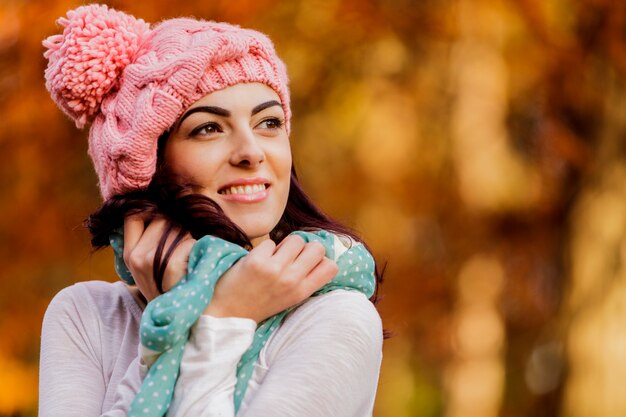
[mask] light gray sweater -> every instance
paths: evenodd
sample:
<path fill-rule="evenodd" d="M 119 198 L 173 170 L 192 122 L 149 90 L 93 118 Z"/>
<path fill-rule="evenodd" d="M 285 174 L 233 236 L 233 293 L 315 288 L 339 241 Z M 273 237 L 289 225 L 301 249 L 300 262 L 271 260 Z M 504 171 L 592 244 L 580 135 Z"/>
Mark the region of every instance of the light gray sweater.
<path fill-rule="evenodd" d="M 261 352 L 238 415 L 250 417 L 272 416 L 277 417 L 360 417 L 371 416 L 373 407 L 382 355 L 382 324 L 376 309 L 362 293 L 337 290 L 308 300 L 288 315 L 284 323 L 272 336 Z M 147 365 L 153 361 L 147 352 L 139 353 L 139 327 L 142 307 L 123 283 L 91 281 L 73 285 L 63 290 L 52 300 L 44 317 L 41 348 L 39 417 L 66 417 L 125 416 L 147 370 Z M 183 357 L 180 374 L 168 416 L 183 417 L 234 417 L 233 396 L 237 363 L 252 341 L 257 323 L 249 319 L 202 316 L 193 329 Z"/>

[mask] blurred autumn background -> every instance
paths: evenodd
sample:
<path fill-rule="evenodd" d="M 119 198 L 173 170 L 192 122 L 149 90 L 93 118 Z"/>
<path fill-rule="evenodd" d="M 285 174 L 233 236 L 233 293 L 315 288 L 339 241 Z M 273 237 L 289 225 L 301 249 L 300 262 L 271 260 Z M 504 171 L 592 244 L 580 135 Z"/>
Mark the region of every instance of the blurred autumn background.
<path fill-rule="evenodd" d="M 296 163 L 306 187 L 325 210 L 358 229 L 387 268 L 379 309 L 393 338 L 386 340 L 375 417 L 528 417 L 532 416 L 609 417 L 626 415 L 626 202 L 626 3 L 619 0 L 263 0 L 141 1 L 121 0 L 105 2 L 151 22 L 182 15 L 227 21 L 263 31 L 273 39 L 291 74 L 294 114 L 292 138 Z M 0 7 L 0 303 L 0 416 L 36 416 L 40 322 L 48 302 L 59 289 L 85 279 L 116 280 L 110 250 L 92 254 L 81 222 L 100 202 L 95 176 L 86 153 L 86 132 L 78 132 L 54 105 L 44 88 L 41 39 L 59 31 L 54 20 L 84 2 L 68 0 L 2 0 Z"/>

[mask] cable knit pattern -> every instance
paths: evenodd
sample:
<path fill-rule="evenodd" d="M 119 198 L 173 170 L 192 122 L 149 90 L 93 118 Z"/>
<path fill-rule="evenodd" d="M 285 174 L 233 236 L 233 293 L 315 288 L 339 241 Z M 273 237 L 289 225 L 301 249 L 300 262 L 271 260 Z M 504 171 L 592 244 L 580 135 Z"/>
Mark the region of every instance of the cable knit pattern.
<path fill-rule="evenodd" d="M 122 12 L 99 5 L 88 5 L 69 11 L 66 18 L 58 21 L 65 29 L 63 34 L 50 37 L 43 42 L 48 49 L 44 55 L 49 61 L 46 71 L 46 84 L 55 102 L 81 127 L 90 122 L 89 152 L 98 175 L 102 195 L 106 200 L 114 195 L 147 188 L 156 170 L 158 138 L 167 131 L 190 105 L 205 95 L 239 83 L 259 82 L 269 86 L 278 94 L 285 114 L 285 125 L 289 134 L 290 104 L 286 67 L 276 54 L 272 42 L 264 34 L 229 24 L 184 18 L 165 20 L 149 30 L 146 23 Z"/>
<path fill-rule="evenodd" d="M 141 326 L 141 343 L 145 348 L 160 354 L 157 360 L 152 364 L 140 390 L 132 404 L 129 416 L 164 416 L 171 403 L 185 345 L 188 339 L 190 330 L 211 300 L 217 281 L 234 263 L 247 254 L 246 250 L 234 244 L 212 236 L 205 236 L 194 245 L 189 256 L 187 275 L 169 291 L 151 301 L 143 312 Z M 373 295 L 376 285 L 374 260 L 362 244 L 356 243 L 336 258 L 335 236 L 324 230 L 313 232 L 294 231 L 307 242 L 318 241 L 324 245 L 327 258 L 336 259 L 339 270 L 334 279 L 317 291 L 316 295 L 339 289 L 359 291 L 369 297 Z M 271 336 L 280 326 L 289 310 L 285 310 L 265 320 L 257 327 L 252 344 L 242 356 L 237 367 L 237 379 L 234 395 L 234 407 L 238 410 L 247 388 L 260 352 Z M 111 236 L 111 243 L 119 263 L 123 263 L 123 237 L 120 231 Z M 132 277 L 121 276 L 129 283 Z"/>

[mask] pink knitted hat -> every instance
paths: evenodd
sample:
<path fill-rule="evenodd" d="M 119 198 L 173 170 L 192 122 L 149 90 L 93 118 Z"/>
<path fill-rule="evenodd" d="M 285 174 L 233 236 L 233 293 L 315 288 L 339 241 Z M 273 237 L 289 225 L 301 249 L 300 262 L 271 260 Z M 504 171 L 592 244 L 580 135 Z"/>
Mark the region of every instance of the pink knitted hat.
<path fill-rule="evenodd" d="M 142 20 L 101 5 L 88 5 L 69 11 L 66 18 L 59 18 L 58 23 L 65 27 L 63 34 L 49 37 L 43 43 L 48 49 L 44 55 L 49 61 L 45 72 L 46 86 L 57 105 L 81 128 L 90 122 L 89 151 L 98 175 L 102 195 L 106 199 L 118 194 L 147 188 L 156 170 L 158 138 L 176 122 L 186 108 L 206 94 L 240 83 L 260 82 L 269 86 L 279 95 L 285 115 L 288 133 L 290 114 L 288 82 L 285 65 L 277 56 L 270 40 L 261 33 L 227 24 L 184 18 L 166 20 L 151 28 Z"/>

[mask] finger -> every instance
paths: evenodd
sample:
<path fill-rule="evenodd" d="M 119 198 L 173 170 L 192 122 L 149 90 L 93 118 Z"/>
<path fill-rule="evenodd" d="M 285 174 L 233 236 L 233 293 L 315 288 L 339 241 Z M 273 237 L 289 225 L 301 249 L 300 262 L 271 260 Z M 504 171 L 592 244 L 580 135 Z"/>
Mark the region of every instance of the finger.
<path fill-rule="evenodd" d="M 165 224 L 163 220 L 158 219 L 153 221 L 144 228 L 140 229 L 139 225 L 133 222 L 129 228 L 131 235 L 128 239 L 128 246 L 126 246 L 126 235 L 125 238 L 124 259 L 128 267 L 142 270 L 151 267 L 153 263 L 153 257 Z"/>
<path fill-rule="evenodd" d="M 275 243 L 270 239 L 266 239 L 253 248 L 250 252 L 250 254 L 255 254 L 253 255 L 262 258 L 270 258 L 274 253 L 277 247 Z"/>
<path fill-rule="evenodd" d="M 166 267 L 163 278 L 162 287 L 165 292 L 169 291 L 173 287 L 186 275 L 189 255 L 196 241 L 189 234 L 187 237 L 178 244 L 171 256 Z"/>
<path fill-rule="evenodd" d="M 160 217 L 153 220 L 146 226 L 144 231 L 136 247 L 141 247 L 153 249 L 156 248 L 161 238 L 168 227 L 168 221 L 164 218 Z"/>
<path fill-rule="evenodd" d="M 290 267 L 292 270 L 299 271 L 300 276 L 306 276 L 324 259 L 325 249 L 321 243 L 313 241 L 306 244 L 303 249 Z"/>
<path fill-rule="evenodd" d="M 301 283 L 303 292 L 309 295 L 313 293 L 331 281 L 336 275 L 339 269 L 336 263 L 329 259 L 324 257 L 322 261 L 316 265 L 316 266 L 305 278 Z"/>
<path fill-rule="evenodd" d="M 153 274 L 154 256 L 157 246 L 166 224 L 164 219 L 155 219 L 145 226 L 143 219 L 139 216 L 129 216 L 125 221 L 125 238 L 124 259 L 134 278 L 139 289 L 149 301 L 160 294 L 156 285 Z M 126 234 L 126 229 L 129 229 L 129 236 L 127 240 Z M 126 247 L 126 239 L 129 243 Z"/>
<path fill-rule="evenodd" d="M 272 258 L 279 264 L 284 265 L 292 263 L 298 256 L 301 253 L 305 246 L 305 242 L 303 238 L 297 235 L 290 235 L 286 237 L 276 249 Z"/>
<path fill-rule="evenodd" d="M 129 252 L 135 248 L 141 237 L 144 231 L 145 227 L 144 221 L 140 214 L 136 214 L 125 217 L 124 222 L 124 246 L 125 252 Z"/>

